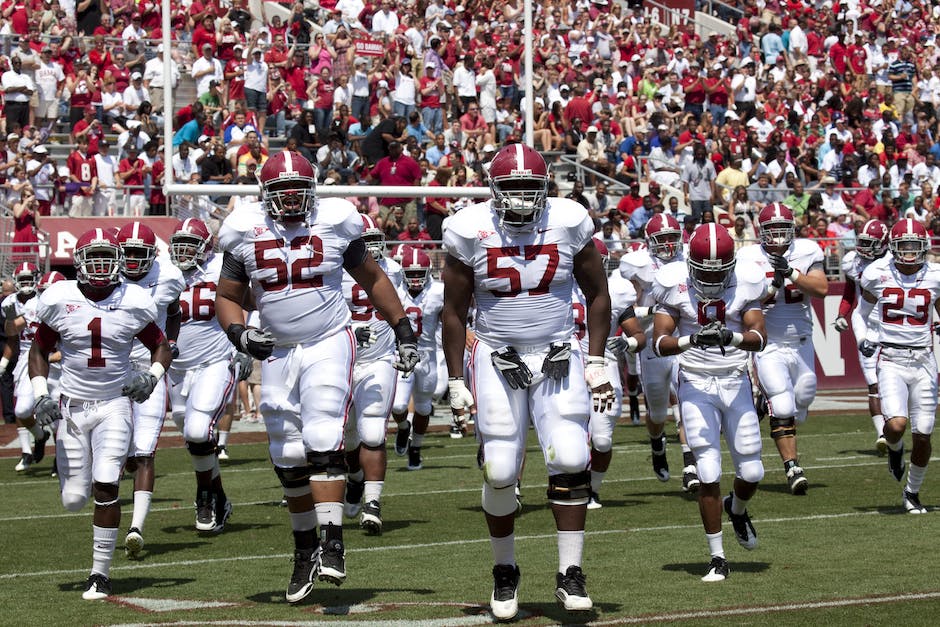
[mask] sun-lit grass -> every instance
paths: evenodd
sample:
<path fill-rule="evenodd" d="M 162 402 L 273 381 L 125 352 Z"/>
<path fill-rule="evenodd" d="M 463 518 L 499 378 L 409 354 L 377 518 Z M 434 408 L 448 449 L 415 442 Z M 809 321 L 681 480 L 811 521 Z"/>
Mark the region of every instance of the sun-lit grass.
<path fill-rule="evenodd" d="M 173 622 L 236 624 L 248 622 L 379 621 L 432 619 L 440 624 L 478 624 L 489 597 L 491 557 L 479 502 L 481 477 L 475 466 L 475 444 L 471 439 L 451 440 L 445 435 L 426 439 L 424 470 L 410 473 L 392 452 L 383 507 L 386 532 L 379 538 L 367 537 L 353 525 L 346 530 L 348 582 L 340 588 L 319 584 L 305 603 L 292 608 L 282 598 L 290 572 L 291 536 L 276 477 L 269 467 L 265 444 L 233 444 L 222 476 L 236 511 L 224 533 L 214 538 L 196 534 L 192 504 L 195 488 L 185 449 L 165 449 L 157 455 L 158 480 L 153 509 L 144 533 L 147 545 L 140 561 L 128 561 L 119 549 L 113 570 L 116 602 L 83 602 L 80 591 L 91 562 L 91 510 L 69 515 L 58 503 L 57 482 L 49 477 L 47 461 L 25 477 L 15 475 L 11 458 L 0 467 L 0 516 L 5 528 L 1 541 L 4 624 L 71 625 Z M 776 625 L 885 623 L 910 625 L 934 623 L 940 609 L 940 592 L 934 562 L 940 515 L 906 516 L 900 506 L 901 486 L 888 476 L 885 460 L 874 455 L 870 422 L 866 416 L 816 416 L 801 431 L 800 452 L 811 486 L 807 497 L 791 497 L 772 441 L 765 439 L 766 478 L 750 508 L 760 539 L 759 549 L 749 553 L 738 546 L 726 524 L 725 549 L 733 572 L 724 584 L 700 583 L 709 556 L 695 501 L 680 492 L 681 459 L 678 444 L 671 440 L 669 452 L 674 478 L 664 485 L 653 477 L 643 427 L 618 426 L 614 461 L 602 494 L 606 507 L 589 513 L 584 566 L 596 611 L 581 618 L 558 610 L 553 598 L 556 551 L 551 516 L 545 504 L 545 477 L 540 454 L 532 441 L 523 487 L 525 510 L 517 526 L 517 554 L 523 577 L 520 594 L 525 624 L 637 619 L 645 623 L 662 614 L 682 617 L 695 624 L 735 624 L 771 621 Z M 133 606 L 133 598 L 215 601 L 234 605 L 148 613 Z M 708 617 L 707 613 L 722 608 L 755 608 L 782 605 L 777 612 Z M 928 508 L 940 501 L 937 478 L 929 471 L 921 496 Z M 121 485 L 123 501 L 128 504 L 132 487 L 128 480 Z M 830 603 L 829 607 L 797 609 L 794 604 Z M 730 461 L 725 457 L 725 488 L 730 489 Z M 883 597 L 927 593 L 901 601 Z M 127 505 L 121 538 L 130 518 Z"/>

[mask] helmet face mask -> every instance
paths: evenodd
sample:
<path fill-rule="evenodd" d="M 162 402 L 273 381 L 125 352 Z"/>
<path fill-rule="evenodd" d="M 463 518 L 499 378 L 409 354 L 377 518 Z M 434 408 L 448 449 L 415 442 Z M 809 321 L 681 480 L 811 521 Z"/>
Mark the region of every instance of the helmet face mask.
<path fill-rule="evenodd" d="M 122 257 L 120 247 L 107 241 L 97 241 L 75 251 L 75 266 L 77 270 L 77 280 L 81 283 L 100 288 L 112 286 L 120 282 L 120 274 L 122 266 Z"/>
<path fill-rule="evenodd" d="M 729 262 L 723 262 L 719 260 L 704 260 L 700 262 L 689 259 L 689 271 L 693 287 L 700 296 L 713 299 L 720 297 L 730 282 L 735 264 L 734 258 Z"/>
<path fill-rule="evenodd" d="M 300 222 L 310 220 L 315 211 L 316 197 L 316 171 L 310 162 L 299 153 L 285 150 L 270 157 L 263 165 L 258 176 L 261 188 L 261 197 L 263 206 L 272 219 L 284 222 Z"/>
<path fill-rule="evenodd" d="M 402 264 L 402 268 L 406 285 L 408 290 L 414 292 L 419 292 L 424 289 L 430 279 L 431 264 L 430 259 L 426 253 L 419 249 L 409 248 L 404 252 Z"/>
<path fill-rule="evenodd" d="M 362 238 L 365 244 L 366 248 L 374 259 L 378 261 L 384 257 L 386 246 L 385 232 L 379 228 L 374 219 L 370 216 L 363 214 L 362 218 L 363 224 L 363 233 Z"/>
<path fill-rule="evenodd" d="M 26 296 L 30 296 L 35 293 L 40 277 L 39 270 L 34 264 L 28 263 L 21 263 L 15 270 L 13 280 L 17 293 Z"/>
<path fill-rule="evenodd" d="M 788 207 L 777 201 L 766 205 L 760 212 L 757 219 L 759 235 L 762 247 L 768 252 L 782 255 L 790 246 L 794 238 L 795 223 L 792 212 Z"/>
<path fill-rule="evenodd" d="M 878 259 L 884 255 L 887 249 L 888 235 L 888 230 L 885 224 L 879 220 L 869 220 L 864 226 L 862 230 L 857 236 L 856 247 L 856 251 L 859 257 L 868 260 Z"/>
<path fill-rule="evenodd" d="M 152 229 L 139 222 L 132 222 L 124 226 L 118 231 L 117 240 L 121 248 L 122 272 L 129 278 L 136 279 L 146 275 L 150 270 L 156 258 L 156 237 Z"/>
<path fill-rule="evenodd" d="M 190 218 L 180 223 L 170 238 L 170 255 L 172 263 L 183 271 L 191 270 L 204 261 L 210 249 L 211 236 L 208 229 L 202 221 Z"/>
<path fill-rule="evenodd" d="M 547 166 L 541 155 L 533 149 L 522 144 L 511 144 L 501 149 L 490 163 L 489 173 L 491 190 L 493 197 L 492 206 L 498 217 L 500 226 L 512 230 L 529 230 L 539 223 L 547 205 L 549 175 Z"/>
<path fill-rule="evenodd" d="M 734 243 L 726 228 L 710 223 L 697 226 L 689 242 L 689 254 L 688 263 L 690 282 L 693 289 L 701 298 L 713 300 L 720 298 L 731 282 L 736 261 L 734 255 Z"/>
<path fill-rule="evenodd" d="M 917 268 L 923 265 L 926 261 L 927 254 L 930 245 L 925 227 L 920 223 L 911 219 L 901 219 L 892 227 L 888 246 L 896 265 Z"/>
<path fill-rule="evenodd" d="M 648 248 L 651 254 L 663 261 L 668 262 L 675 258 L 681 249 L 681 243 L 682 233 L 681 228 L 675 219 L 660 212 L 649 219 L 645 229 Z"/>
<path fill-rule="evenodd" d="M 420 269 L 416 268 L 412 268 L 403 270 L 405 280 L 409 290 L 418 291 L 423 290 L 430 276 L 430 268 L 424 268 Z"/>

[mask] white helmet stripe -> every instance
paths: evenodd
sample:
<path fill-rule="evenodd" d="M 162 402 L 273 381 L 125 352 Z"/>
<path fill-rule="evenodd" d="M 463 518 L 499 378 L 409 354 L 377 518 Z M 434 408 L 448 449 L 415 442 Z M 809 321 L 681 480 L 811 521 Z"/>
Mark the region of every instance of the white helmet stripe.
<path fill-rule="evenodd" d="M 521 167 L 525 162 L 523 147 L 522 143 L 515 144 L 516 160 L 517 167 Z"/>
<path fill-rule="evenodd" d="M 95 228 L 95 235 L 94 239 L 97 240 L 104 239 L 104 234 L 103 229 L 99 228 Z"/>
<path fill-rule="evenodd" d="M 293 166 L 292 157 L 292 151 L 284 151 L 285 157 L 284 163 L 285 173 L 294 173 L 295 171 Z"/>
<path fill-rule="evenodd" d="M 913 219 L 908 218 L 907 220 L 906 218 L 906 230 L 908 235 L 914 235 L 914 231 L 913 226 L 914 222 Z"/>
<path fill-rule="evenodd" d="M 709 223 L 710 252 L 710 259 L 717 259 L 717 238 L 716 223 Z"/>

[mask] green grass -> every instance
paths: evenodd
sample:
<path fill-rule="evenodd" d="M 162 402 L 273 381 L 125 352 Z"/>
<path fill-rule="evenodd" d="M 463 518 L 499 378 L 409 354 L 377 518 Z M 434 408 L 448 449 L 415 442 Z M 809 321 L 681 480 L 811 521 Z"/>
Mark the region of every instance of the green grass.
<path fill-rule="evenodd" d="M 91 508 L 73 515 L 59 505 L 56 481 L 47 477 L 47 461 L 26 477 L 14 475 L 14 459 L 4 459 L 0 468 L 0 518 L 6 531 L 0 537 L 3 624 L 77 625 L 176 622 L 234 624 L 295 624 L 320 621 L 399 621 L 404 625 L 422 619 L 445 625 L 483 623 L 491 585 L 491 557 L 479 502 L 481 476 L 475 465 L 475 443 L 470 439 L 452 441 L 445 435 L 427 438 L 424 471 L 407 472 L 403 460 L 391 453 L 383 510 L 387 533 L 372 539 L 353 526 L 346 531 L 348 581 L 341 589 L 319 583 L 305 603 L 292 608 L 282 598 L 290 572 L 291 538 L 286 510 L 278 506 L 280 490 L 263 444 L 229 445 L 231 458 L 222 475 L 236 512 L 222 535 L 202 537 L 193 530 L 194 481 L 185 449 L 163 449 L 157 457 L 158 481 L 142 559 L 130 562 L 119 549 L 113 565 L 114 602 L 85 602 L 79 593 L 91 563 Z M 676 615 L 671 623 L 731 625 L 773 621 L 774 625 L 841 624 L 935 624 L 940 611 L 940 592 L 934 559 L 940 522 L 937 511 L 920 517 L 901 513 L 900 486 L 889 477 L 884 459 L 874 456 L 871 423 L 866 416 L 813 416 L 798 440 L 811 489 L 806 497 L 791 497 L 772 441 L 764 439 L 766 477 L 750 508 L 761 541 L 758 549 L 749 553 L 737 545 L 727 523 L 724 542 L 732 576 L 720 585 L 699 582 L 709 558 L 696 503 L 680 492 L 681 450 L 672 440 L 669 453 L 674 479 L 663 485 L 652 476 L 644 428 L 620 425 L 615 432 L 616 454 L 602 493 L 606 507 L 589 513 L 584 565 L 596 611 L 584 617 L 559 611 L 553 598 L 556 551 L 551 515 L 544 502 L 545 478 L 540 453 L 532 440 L 524 481 L 525 512 L 517 524 L 517 555 L 523 576 L 520 596 L 525 624 L 592 621 L 649 623 L 662 615 Z M 234 603 L 222 608 L 147 612 L 121 601 L 130 597 Z M 928 508 L 940 500 L 936 477 L 929 472 L 921 495 Z M 120 486 L 125 504 L 121 540 L 130 520 L 131 483 Z M 730 489 L 730 461 L 725 457 L 724 489 Z M 731 608 L 758 613 L 713 614 Z M 761 609 L 770 606 L 784 606 L 770 614 Z M 920 598 L 893 598 L 918 593 Z"/>

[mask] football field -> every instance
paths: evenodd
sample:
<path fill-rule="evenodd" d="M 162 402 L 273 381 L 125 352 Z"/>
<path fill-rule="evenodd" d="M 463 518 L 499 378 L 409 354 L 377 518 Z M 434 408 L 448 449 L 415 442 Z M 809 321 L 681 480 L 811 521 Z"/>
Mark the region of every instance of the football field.
<path fill-rule="evenodd" d="M 235 512 L 221 536 L 202 536 L 194 531 L 194 478 L 185 448 L 162 448 L 157 457 L 158 480 L 141 560 L 129 561 L 119 547 L 113 566 L 114 595 L 105 601 L 83 601 L 80 594 L 91 563 L 91 507 L 72 515 L 59 504 L 57 480 L 49 478 L 47 460 L 23 476 L 13 472 L 14 459 L 0 459 L 0 542 L 3 625 L 131 625 L 160 623 L 194 625 L 315 625 L 340 622 L 357 625 L 474 625 L 492 622 L 487 609 L 492 582 L 490 548 L 480 504 L 481 475 L 475 464 L 476 445 L 472 437 L 453 441 L 444 432 L 425 439 L 423 471 L 409 472 L 391 450 L 383 507 L 385 535 L 369 538 L 351 522 L 346 531 L 348 581 L 340 589 L 320 582 L 304 603 L 290 607 L 283 598 L 291 567 L 292 544 L 287 513 L 280 505 L 280 486 L 268 462 L 265 443 L 231 443 L 222 476 Z M 645 427 L 620 424 L 615 431 L 615 455 L 602 491 L 604 509 L 588 512 L 584 567 L 595 610 L 583 615 L 565 613 L 554 602 L 555 534 L 545 498 L 546 479 L 541 454 L 532 437 L 523 484 L 524 512 L 518 520 L 516 552 L 522 574 L 519 624 L 568 624 L 868 624 L 935 625 L 940 614 L 940 582 L 935 564 L 940 532 L 940 465 L 928 470 L 921 496 L 930 513 L 910 516 L 901 509 L 901 486 L 888 475 L 886 460 L 874 454 L 872 427 L 868 416 L 814 414 L 799 435 L 800 459 L 810 481 L 808 496 L 790 496 L 780 462 L 769 436 L 764 437 L 765 478 L 749 509 L 761 544 L 752 552 L 739 547 L 726 520 L 723 539 L 732 574 L 724 583 L 701 583 L 709 557 L 695 499 L 681 493 L 681 451 L 671 436 L 668 452 L 673 478 L 664 484 L 653 476 Z M 130 519 L 131 481 L 120 484 L 124 515 L 119 541 L 121 545 Z M 723 490 L 731 490 L 730 460 L 724 456 Z"/>

